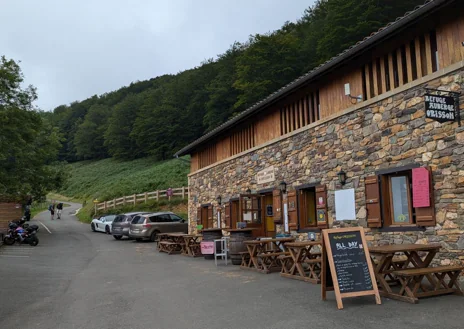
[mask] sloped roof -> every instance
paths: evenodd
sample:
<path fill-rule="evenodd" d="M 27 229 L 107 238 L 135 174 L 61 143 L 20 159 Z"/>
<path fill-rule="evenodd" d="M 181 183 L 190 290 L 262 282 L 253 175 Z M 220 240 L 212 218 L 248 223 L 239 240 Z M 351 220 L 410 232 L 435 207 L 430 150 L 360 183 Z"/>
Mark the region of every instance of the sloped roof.
<path fill-rule="evenodd" d="M 174 156 L 181 156 L 187 154 L 202 143 L 216 136 L 230 127 L 262 109 L 266 106 L 280 98 L 294 91 L 295 89 L 304 84 L 357 55 L 367 48 L 407 26 L 422 18 L 424 16 L 456 0 L 427 0 L 424 4 L 416 7 L 414 10 L 407 12 L 402 17 L 398 17 L 395 21 L 390 23 L 376 31 L 342 52 L 281 88 L 242 112 L 183 148 L 174 154 Z"/>

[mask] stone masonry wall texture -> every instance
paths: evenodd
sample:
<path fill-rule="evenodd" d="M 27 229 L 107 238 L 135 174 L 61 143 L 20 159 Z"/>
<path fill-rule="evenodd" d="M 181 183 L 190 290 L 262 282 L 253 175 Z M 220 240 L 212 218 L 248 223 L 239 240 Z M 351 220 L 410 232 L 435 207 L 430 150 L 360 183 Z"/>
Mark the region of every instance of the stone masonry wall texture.
<path fill-rule="evenodd" d="M 426 87 L 463 92 L 464 86 L 464 70 L 460 70 L 371 105 L 357 110 L 280 141 L 190 176 L 189 181 L 189 215 L 191 231 L 196 231 L 196 208 L 202 204 L 211 203 L 216 206 L 216 196 L 221 195 L 224 202 L 249 188 L 253 191 L 276 186 L 281 180 L 286 180 L 289 190 L 298 185 L 319 182 L 327 186 L 329 223 L 331 227 L 346 225 L 359 225 L 366 227 L 366 215 L 364 185 L 365 177 L 372 175 L 379 169 L 393 168 L 413 163 L 430 166 L 432 170 L 437 223 L 436 227 L 429 227 L 424 231 L 398 232 L 381 232 L 376 229 L 366 229 L 369 244 L 430 243 L 441 242 L 442 248 L 435 261 L 437 265 L 464 264 L 464 127 L 458 127 L 458 123 L 441 123 L 425 118 L 424 96 Z M 347 173 L 347 182 L 344 188 L 355 188 L 357 220 L 350 223 L 336 221 L 334 210 L 334 190 L 339 188 L 336 174 L 341 168 Z M 257 186 L 256 173 L 272 164 L 276 169 L 276 182 Z M 464 118 L 464 94 L 460 100 L 462 117 Z M 306 235 L 293 232 L 301 240 Z"/>

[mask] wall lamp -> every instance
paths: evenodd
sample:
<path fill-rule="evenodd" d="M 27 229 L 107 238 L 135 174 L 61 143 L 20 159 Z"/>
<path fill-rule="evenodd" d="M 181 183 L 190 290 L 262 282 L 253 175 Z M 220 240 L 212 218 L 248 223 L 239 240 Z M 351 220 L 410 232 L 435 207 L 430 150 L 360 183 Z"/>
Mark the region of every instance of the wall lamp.
<path fill-rule="evenodd" d="M 220 195 L 216 198 L 216 200 L 218 204 L 218 205 L 222 205 L 221 204 L 222 199 Z"/>
<path fill-rule="evenodd" d="M 281 181 L 279 185 L 280 189 L 281 192 L 284 193 L 286 192 L 287 183 L 285 181 Z"/>
<path fill-rule="evenodd" d="M 247 194 L 251 194 L 251 191 L 249 187 L 246 191 Z"/>
<path fill-rule="evenodd" d="M 337 174 L 339 181 L 341 185 L 345 185 L 346 181 L 346 173 L 342 170 L 340 170 Z"/>

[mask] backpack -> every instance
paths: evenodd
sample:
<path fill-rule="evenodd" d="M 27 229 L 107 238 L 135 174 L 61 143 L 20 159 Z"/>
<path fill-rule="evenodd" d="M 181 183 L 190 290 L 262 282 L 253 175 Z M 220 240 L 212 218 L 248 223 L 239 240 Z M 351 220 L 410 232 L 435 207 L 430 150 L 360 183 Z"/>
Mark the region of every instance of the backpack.
<path fill-rule="evenodd" d="M 50 204 L 48 208 L 49 211 L 53 210 L 52 209 L 52 205 Z"/>

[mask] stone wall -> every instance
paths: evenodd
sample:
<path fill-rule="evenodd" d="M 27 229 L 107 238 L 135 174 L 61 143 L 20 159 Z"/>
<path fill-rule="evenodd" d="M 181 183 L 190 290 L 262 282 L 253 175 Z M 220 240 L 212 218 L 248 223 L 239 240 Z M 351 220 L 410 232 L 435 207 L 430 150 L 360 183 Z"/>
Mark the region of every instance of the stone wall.
<path fill-rule="evenodd" d="M 464 84 L 464 69 L 417 87 L 405 91 L 366 107 L 348 113 L 299 133 L 206 170 L 192 174 L 189 178 L 189 215 L 191 230 L 195 231 L 197 206 L 211 202 L 216 207 L 216 196 L 221 195 L 224 202 L 249 188 L 253 191 L 276 186 L 282 180 L 286 180 L 289 190 L 298 185 L 319 182 L 328 186 L 328 214 L 330 226 L 359 225 L 366 227 L 366 217 L 364 179 L 379 169 L 393 168 L 414 163 L 430 166 L 433 172 L 434 192 L 437 223 L 436 227 L 429 227 L 424 231 L 398 232 L 382 232 L 376 229 L 367 229 L 369 244 L 418 243 L 441 242 L 443 249 L 436 261 L 445 264 L 464 263 L 464 128 L 458 127 L 458 123 L 440 123 L 425 118 L 424 87 L 463 92 Z M 357 220 L 349 223 L 336 221 L 334 210 L 334 192 L 337 187 L 337 173 L 341 168 L 347 173 L 347 182 L 344 188 L 354 188 L 356 192 L 356 202 Z M 257 186 L 256 173 L 271 165 L 276 168 L 276 182 Z M 464 98 L 461 97 L 461 115 L 464 119 Z M 302 240 L 305 235 L 292 232 Z"/>

